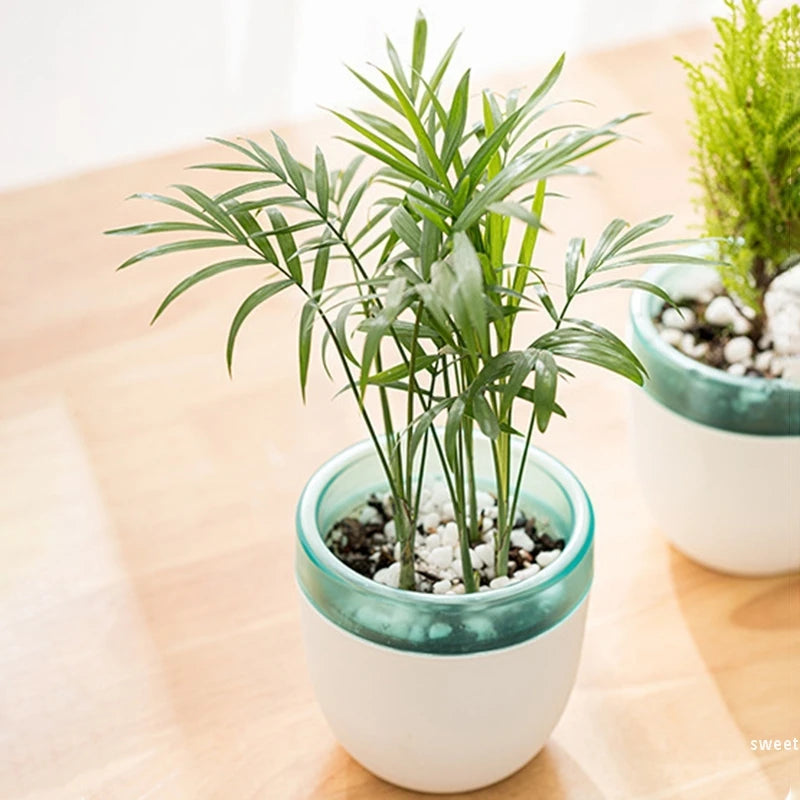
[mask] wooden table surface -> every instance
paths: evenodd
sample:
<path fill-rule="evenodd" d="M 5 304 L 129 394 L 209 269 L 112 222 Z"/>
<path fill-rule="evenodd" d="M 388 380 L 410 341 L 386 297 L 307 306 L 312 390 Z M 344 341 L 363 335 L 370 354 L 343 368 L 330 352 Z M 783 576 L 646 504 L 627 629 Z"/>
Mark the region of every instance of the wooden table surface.
<path fill-rule="evenodd" d="M 182 179 L 181 166 L 214 155 L 206 149 L 111 169 L 0 197 L 0 797 L 16 800 L 174 798 L 373 800 L 414 796 L 371 777 L 336 744 L 314 701 L 304 664 L 292 570 L 294 503 L 309 473 L 325 459 L 364 434 L 348 399 L 331 400 L 336 387 L 315 373 L 306 408 L 299 402 L 294 349 L 298 304 L 285 294 L 243 329 L 234 382 L 225 373 L 223 347 L 230 317 L 255 279 L 239 274 L 195 290 L 150 330 L 147 321 L 164 293 L 199 260 L 190 255 L 152 262 L 115 275 L 114 268 L 139 242 L 102 237 L 102 229 L 152 218 L 154 208 L 121 201 L 135 190 L 160 190 Z M 760 800 L 800 792 L 800 752 L 752 752 L 750 739 L 800 737 L 800 645 L 797 578 L 742 580 L 707 572 L 671 550 L 654 530 L 638 490 L 625 444 L 627 388 L 620 379 L 587 368 L 562 394 L 571 420 L 555 422 L 544 445 L 573 468 L 586 484 L 598 514 L 596 576 L 581 667 L 572 700 L 545 750 L 521 772 L 475 798 Z M 629 126 L 637 141 L 618 144 L 593 159 L 600 176 L 570 184 L 574 199 L 547 220 L 558 231 L 544 244 L 555 270 L 568 235 L 596 235 L 614 215 L 638 220 L 667 211 L 678 214 L 672 231 L 679 236 L 693 223 L 683 76 L 671 55 L 709 53 L 710 36 L 700 31 L 586 57 L 570 63 L 558 96 L 589 98 L 598 108 L 579 112 L 599 121 L 633 109 L 655 112 Z M 591 295 L 583 310 L 623 332 L 626 292 Z M 333 126 L 323 121 L 283 131 L 303 157 Z M 499 82 L 533 84 L 538 71 Z"/>

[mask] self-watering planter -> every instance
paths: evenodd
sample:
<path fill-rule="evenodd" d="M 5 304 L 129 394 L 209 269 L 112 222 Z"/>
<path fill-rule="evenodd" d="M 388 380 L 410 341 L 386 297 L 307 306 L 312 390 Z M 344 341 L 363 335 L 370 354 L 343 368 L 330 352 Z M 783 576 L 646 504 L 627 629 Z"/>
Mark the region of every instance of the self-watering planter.
<path fill-rule="evenodd" d="M 469 791 L 498 781 L 522 767 L 542 748 L 562 714 L 574 682 L 580 654 L 592 575 L 593 517 L 589 499 L 576 477 L 553 457 L 532 447 L 528 453 L 522 493 L 524 510 L 548 521 L 567 544 L 556 564 L 523 582 L 497 590 L 464 595 L 442 596 L 392 589 L 363 577 L 337 560 L 322 539 L 334 523 L 364 502 L 371 491 L 383 489 L 373 443 L 363 441 L 333 458 L 315 473 L 302 494 L 297 511 L 297 576 L 310 675 L 323 713 L 340 743 L 362 765 L 385 780 L 411 789 L 435 792 Z M 492 470 L 489 442 L 479 437 L 475 450 L 477 473 L 490 490 Z M 516 444 L 512 457 L 518 465 L 523 446 Z"/>
<path fill-rule="evenodd" d="M 638 477 L 658 527 L 677 549 L 707 567 L 734 574 L 756 576 L 800 570 L 800 386 L 780 379 L 733 375 L 691 359 L 661 339 L 653 321 L 663 302 L 651 294 L 635 292 L 631 301 L 631 346 L 650 374 L 644 388 L 633 390 L 631 436 Z M 649 271 L 645 277 L 672 293 L 686 283 L 686 272 L 698 267 L 660 266 Z"/>

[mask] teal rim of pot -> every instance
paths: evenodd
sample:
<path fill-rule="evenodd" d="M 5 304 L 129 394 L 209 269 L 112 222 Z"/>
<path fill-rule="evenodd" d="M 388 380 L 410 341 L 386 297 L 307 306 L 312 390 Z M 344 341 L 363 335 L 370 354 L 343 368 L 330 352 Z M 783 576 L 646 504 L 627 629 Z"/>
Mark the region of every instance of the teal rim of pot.
<path fill-rule="evenodd" d="M 694 360 L 663 340 L 655 326 L 654 319 L 663 306 L 663 301 L 651 293 L 636 289 L 632 294 L 630 305 L 630 336 L 632 349 L 642 362 L 648 373 L 644 389 L 652 398 L 673 411 L 693 421 L 718 429 L 743 434 L 774 436 L 800 436 L 800 386 L 781 379 L 770 379 L 753 376 L 736 376 Z M 645 279 L 662 287 L 669 293 L 683 271 L 702 267 L 679 265 L 657 265 L 646 272 Z"/>
<path fill-rule="evenodd" d="M 526 476 L 539 475 L 549 497 L 533 499 L 528 491 L 524 509 L 546 517 L 559 536 L 567 540 L 561 557 L 535 576 L 500 589 L 461 595 L 435 595 L 391 588 L 360 575 L 337 559 L 322 540 L 334 523 L 364 504 L 371 492 L 385 490 L 372 442 L 366 439 L 336 455 L 315 472 L 304 489 L 297 506 L 296 576 L 301 590 L 316 609 L 337 626 L 372 643 L 403 651 L 441 655 L 473 654 L 517 645 L 548 631 L 570 616 L 586 597 L 592 581 L 594 518 L 588 495 L 574 474 L 550 455 L 531 446 L 526 464 Z M 358 491 L 339 492 L 336 485 L 349 478 L 357 479 Z M 476 437 L 476 450 L 489 444 L 481 437 Z M 521 443 L 514 442 L 516 454 L 519 458 Z"/>

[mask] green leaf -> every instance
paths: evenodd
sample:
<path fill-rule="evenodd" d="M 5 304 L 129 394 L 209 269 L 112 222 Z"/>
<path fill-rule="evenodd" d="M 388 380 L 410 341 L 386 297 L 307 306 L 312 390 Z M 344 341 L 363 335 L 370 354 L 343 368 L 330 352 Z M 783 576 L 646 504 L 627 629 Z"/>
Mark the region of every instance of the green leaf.
<path fill-rule="evenodd" d="M 284 181 L 278 180 L 268 180 L 266 181 L 256 181 L 238 186 L 220 194 L 214 196 L 214 201 L 223 206 L 228 201 L 256 191 L 265 190 L 279 186 L 285 185 Z"/>
<path fill-rule="evenodd" d="M 515 355 L 515 361 L 508 378 L 503 395 L 499 412 L 501 418 L 505 419 L 509 417 L 513 402 L 518 395 L 525 381 L 536 365 L 537 352 L 533 350 L 525 350 Z"/>
<path fill-rule="evenodd" d="M 329 176 L 324 156 L 318 146 L 315 151 L 315 165 L 314 169 L 315 191 L 319 208 L 322 216 L 327 217 L 329 204 Z"/>
<path fill-rule="evenodd" d="M 459 33 L 447 48 L 440 61 L 434 71 L 428 84 L 429 91 L 424 94 L 420 103 L 420 117 L 424 114 L 427 107 L 436 93 L 448 68 L 458 44 L 461 34 Z"/>
<path fill-rule="evenodd" d="M 367 383 L 375 385 L 387 385 L 403 379 L 409 375 L 411 368 L 411 363 L 409 359 L 409 362 L 399 364 L 372 375 L 367 378 Z M 414 360 L 414 372 L 429 368 L 441 358 L 439 355 L 418 355 Z"/>
<path fill-rule="evenodd" d="M 461 142 L 466 122 L 468 108 L 469 92 L 470 70 L 467 70 L 462 77 L 455 91 L 446 124 L 441 161 L 445 169 L 449 168 Z"/>
<path fill-rule="evenodd" d="M 486 168 L 491 160 L 499 151 L 507 135 L 519 119 L 521 111 L 517 111 L 503 121 L 483 142 L 467 163 L 456 186 L 457 195 L 462 184 L 468 179 L 471 186 L 478 186 Z"/>
<path fill-rule="evenodd" d="M 586 277 L 591 275 L 602 263 L 613 244 L 616 239 L 623 230 L 628 227 L 628 222 L 623 219 L 617 219 L 613 220 L 604 230 L 600 237 L 587 262 L 585 272 Z"/>
<path fill-rule="evenodd" d="M 574 294 L 576 285 L 580 259 L 584 253 L 585 247 L 585 239 L 575 237 L 570 239 L 567 250 L 565 260 L 565 288 L 568 299 Z"/>
<path fill-rule="evenodd" d="M 533 92 L 523 105 L 520 110 L 523 115 L 531 111 L 550 90 L 558 80 L 562 72 L 565 60 L 565 55 L 563 52 L 546 76 Z"/>
<path fill-rule="evenodd" d="M 302 270 L 302 264 L 297 254 L 297 249 L 291 228 L 282 213 L 277 208 L 268 208 L 267 213 L 273 228 L 280 249 L 290 275 L 298 284 L 302 284 L 303 279 Z M 298 225 L 293 227 L 297 229 Z"/>
<path fill-rule="evenodd" d="M 486 436 L 493 440 L 499 436 L 500 428 L 497 417 L 483 394 L 477 394 L 472 401 L 471 411 L 481 430 Z"/>
<path fill-rule="evenodd" d="M 230 205 L 230 213 L 245 233 L 255 245 L 269 263 L 277 266 L 279 263 L 276 253 L 267 238 L 259 235 L 263 230 L 255 218 L 248 209 L 244 208 L 236 201 L 232 201 Z"/>
<path fill-rule="evenodd" d="M 342 215 L 340 229 L 343 233 L 353 216 L 365 192 L 371 183 L 371 179 L 368 178 L 358 186 L 356 190 L 351 194 L 344 212 Z"/>
<path fill-rule="evenodd" d="M 425 18 L 421 11 L 418 11 L 415 21 L 413 36 L 412 57 L 412 64 L 410 94 L 411 99 L 415 101 L 419 85 L 419 81 L 423 68 L 425 59 L 427 36 L 427 23 Z"/>
<path fill-rule="evenodd" d="M 232 374 L 232 360 L 235 341 L 240 328 L 244 321 L 256 307 L 289 286 L 293 284 L 293 280 L 283 279 L 261 287 L 248 296 L 235 314 L 229 333 L 226 352 L 226 357 L 229 374 Z"/>
<path fill-rule="evenodd" d="M 398 83 L 402 88 L 405 94 L 410 95 L 410 87 L 406 79 L 399 56 L 393 44 L 387 36 L 385 40 L 386 51 L 394 73 Z"/>
<path fill-rule="evenodd" d="M 346 66 L 349 72 L 355 77 L 377 97 L 383 102 L 399 114 L 403 113 L 402 109 L 399 103 L 387 93 L 377 87 L 373 83 L 349 66 Z"/>
<path fill-rule="evenodd" d="M 591 330 L 575 327 L 563 327 L 542 335 L 531 346 L 549 351 L 554 355 L 558 355 L 598 365 L 622 375 L 640 385 L 643 383 L 643 374 L 639 362 L 626 346 L 610 343 L 602 336 Z"/>
<path fill-rule="evenodd" d="M 616 279 L 592 285 L 586 285 L 582 288 L 580 293 L 584 293 L 609 288 L 619 288 L 640 289 L 655 295 L 671 306 L 676 306 L 670 295 L 660 287 L 647 281 L 639 279 Z"/>
<path fill-rule="evenodd" d="M 312 292 L 317 298 L 324 287 L 328 269 L 330 254 L 330 246 L 322 246 L 316 251 L 312 280 Z"/>
<path fill-rule="evenodd" d="M 131 257 L 121 264 L 118 268 L 120 270 L 139 262 L 147 259 L 184 251 L 219 247 L 234 246 L 240 246 L 239 242 L 228 239 L 220 239 L 218 240 L 206 239 L 166 243 L 146 250 L 145 250 Z"/>
<path fill-rule="evenodd" d="M 189 197 L 193 202 L 210 216 L 222 228 L 231 236 L 241 241 L 243 240 L 242 234 L 237 225 L 233 222 L 224 208 L 207 195 L 194 187 L 186 185 L 179 184 L 174 186 Z"/>
<path fill-rule="evenodd" d="M 156 233 L 184 231 L 198 231 L 216 233 L 220 232 L 218 227 L 205 224 L 186 222 L 156 222 L 129 226 L 103 231 L 107 235 L 138 235 Z"/>
<path fill-rule="evenodd" d="M 183 280 L 172 289 L 161 303 L 152 319 L 151 324 L 155 322 L 172 302 L 190 288 L 207 279 L 227 271 L 244 267 L 257 266 L 264 267 L 264 260 L 253 258 L 245 258 L 241 259 L 234 259 L 216 263 L 206 267 L 194 273 Z"/>
<path fill-rule="evenodd" d="M 197 170 L 203 169 L 207 170 L 245 172 L 268 172 L 265 168 L 257 164 L 229 163 L 215 162 L 213 163 L 204 163 L 195 165 L 191 165 L 188 169 Z"/>
<path fill-rule="evenodd" d="M 356 173 L 365 159 L 364 155 L 358 155 L 352 159 L 344 170 L 340 173 L 336 195 L 336 202 L 341 203 Z"/>
<path fill-rule="evenodd" d="M 459 395 L 453 401 L 448 411 L 445 429 L 445 449 L 446 459 L 451 469 L 455 471 L 458 465 L 458 454 L 457 439 L 461 424 L 466 408 L 466 404 L 464 398 Z"/>
<path fill-rule="evenodd" d="M 421 233 L 416 223 L 408 212 L 403 206 L 398 206 L 392 214 L 390 220 L 392 228 L 400 238 L 413 252 L 416 256 L 420 253 L 421 245 Z"/>
<path fill-rule="evenodd" d="M 429 161 L 441 184 L 441 188 L 452 193 L 452 189 L 449 179 L 432 142 L 421 120 L 407 96 L 387 72 L 380 70 L 392 89 L 404 115 L 411 127 L 423 152 Z"/>
<path fill-rule="evenodd" d="M 455 286 L 458 302 L 456 302 L 456 319 L 462 318 L 459 324 L 464 332 L 470 326 L 474 332 L 484 353 L 489 353 L 488 331 L 483 292 L 483 272 L 476 251 L 465 233 L 456 233 L 453 238 L 453 261 L 455 276 Z"/>
<path fill-rule="evenodd" d="M 539 216 L 519 203 L 506 201 L 491 204 L 486 210 L 503 216 L 515 218 L 523 222 L 529 227 L 546 229 L 542 224 Z"/>
<path fill-rule="evenodd" d="M 351 109 L 353 114 L 376 131 L 395 143 L 413 152 L 416 152 L 416 145 L 404 131 L 395 124 L 376 115 L 363 111 Z"/>
<path fill-rule="evenodd" d="M 543 306 L 553 321 L 557 323 L 559 322 L 559 315 L 548 292 L 543 284 L 536 284 L 534 288 Z"/>
<path fill-rule="evenodd" d="M 149 193 L 136 193 L 128 199 L 139 199 L 150 200 L 175 208 L 188 214 L 215 228 L 221 233 L 227 233 L 226 228 L 216 223 L 212 217 L 209 217 L 196 208 L 180 200 L 171 197 Z"/>
<path fill-rule="evenodd" d="M 412 180 L 418 181 L 435 190 L 440 190 L 440 184 L 434 179 L 429 176 L 421 169 L 403 156 L 403 161 L 398 160 L 380 149 L 371 146 L 362 142 L 344 137 L 336 137 L 387 165 L 396 172 Z"/>
<path fill-rule="evenodd" d="M 299 164 L 293 157 L 289 151 L 287 144 L 278 134 L 273 131 L 272 135 L 284 166 L 291 181 L 293 186 L 302 197 L 306 197 L 306 188 L 302 170 Z"/>
<path fill-rule="evenodd" d="M 312 298 L 307 301 L 302 308 L 299 326 L 299 337 L 298 350 L 300 383 L 303 402 L 306 400 L 306 388 L 312 341 L 313 326 L 318 308 L 316 301 Z"/>
<path fill-rule="evenodd" d="M 558 371 L 556 363 L 550 352 L 542 351 L 537 354 L 535 371 L 536 375 L 534 389 L 534 412 L 538 429 L 543 433 L 547 427 L 555 406 L 555 401 Z"/>

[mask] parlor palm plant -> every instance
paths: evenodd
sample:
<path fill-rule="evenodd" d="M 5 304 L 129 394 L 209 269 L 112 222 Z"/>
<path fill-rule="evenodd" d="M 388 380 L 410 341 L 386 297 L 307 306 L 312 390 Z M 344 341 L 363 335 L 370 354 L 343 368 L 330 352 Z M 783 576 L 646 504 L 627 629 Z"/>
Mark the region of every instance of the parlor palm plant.
<path fill-rule="evenodd" d="M 545 431 L 553 414 L 565 415 L 557 400 L 559 381 L 570 374 L 562 359 L 586 360 L 641 384 L 645 375 L 641 363 L 616 335 L 593 322 L 568 316 L 577 295 L 610 287 L 639 287 L 668 298 L 659 287 L 624 277 L 605 277 L 616 269 L 642 263 L 700 262 L 691 256 L 656 252 L 667 243 L 641 243 L 642 238 L 668 223 L 665 216 L 631 226 L 619 218 L 610 223 L 591 250 L 582 238 L 571 238 L 564 260 L 562 297 L 555 296 L 535 255 L 553 177 L 586 174 L 585 157 L 621 138 L 620 126 L 637 114 L 622 116 L 594 128 L 572 123 L 539 127 L 550 106 L 542 104 L 563 70 L 563 56 L 527 97 L 516 91 L 505 97 L 488 90 L 479 95 L 478 114 L 471 116 L 471 76 L 467 69 L 450 94 L 444 88 L 456 41 L 430 71 L 425 71 L 427 26 L 422 14 L 415 22 L 411 62 L 406 68 L 391 42 L 387 43 L 389 66 L 371 78 L 350 70 L 378 102 L 383 112 L 333 112 L 345 127 L 341 138 L 359 153 L 344 169 L 331 169 L 318 147 L 309 166 L 298 160 L 281 137 L 273 133 L 274 154 L 253 140 L 215 140 L 236 159 L 199 167 L 255 176 L 214 197 L 188 185 L 177 185 L 179 196 L 141 195 L 182 213 L 182 220 L 150 223 L 109 231 L 116 234 L 182 233 L 186 237 L 155 246 L 130 257 L 120 268 L 179 251 L 219 249 L 232 254 L 188 276 L 166 296 L 155 317 L 192 286 L 230 270 L 270 270 L 270 276 L 243 301 L 233 320 L 226 345 L 229 369 L 237 335 L 245 319 L 260 305 L 284 290 L 298 291 L 304 299 L 298 334 L 299 383 L 305 395 L 314 328 L 320 326 L 322 363 L 332 348 L 374 445 L 391 498 L 400 553 L 400 588 L 415 587 L 414 545 L 427 450 L 434 447 L 453 504 L 462 564 L 470 565 L 469 547 L 479 539 L 476 477 L 472 455 L 477 428 L 491 440 L 498 514 L 495 538 L 495 573 L 506 574 L 510 536 L 517 513 L 523 466 L 512 470 L 511 438 L 522 437 L 526 453 L 535 428 Z M 520 312 L 543 308 L 551 329 L 531 342 L 517 342 L 514 333 Z M 464 567 L 465 591 L 476 591 L 476 576 Z M 521 246 L 511 251 L 511 226 L 520 226 Z M 405 398 L 399 417 L 389 398 L 398 392 Z"/>

